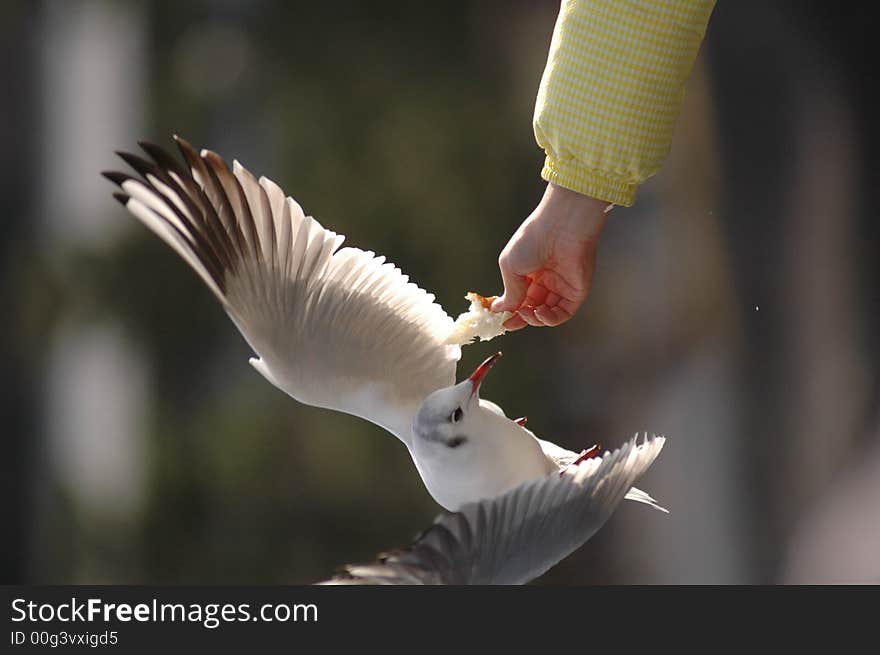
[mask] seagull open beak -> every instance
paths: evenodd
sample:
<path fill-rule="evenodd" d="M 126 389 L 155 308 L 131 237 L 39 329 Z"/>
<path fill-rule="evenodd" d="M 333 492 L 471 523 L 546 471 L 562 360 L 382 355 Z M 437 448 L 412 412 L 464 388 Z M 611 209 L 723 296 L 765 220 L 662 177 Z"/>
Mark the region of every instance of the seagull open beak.
<path fill-rule="evenodd" d="M 496 362 L 503 354 L 499 351 L 482 362 L 472 374 L 468 378 L 472 384 L 472 394 L 477 393 L 484 378 Z"/>

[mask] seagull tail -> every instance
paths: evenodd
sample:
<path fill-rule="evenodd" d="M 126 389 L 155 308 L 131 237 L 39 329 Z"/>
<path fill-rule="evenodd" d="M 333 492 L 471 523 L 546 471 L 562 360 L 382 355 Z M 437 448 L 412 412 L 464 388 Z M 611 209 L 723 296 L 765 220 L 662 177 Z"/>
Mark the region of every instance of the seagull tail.
<path fill-rule="evenodd" d="M 667 509 L 659 504 L 656 500 L 647 493 L 633 486 L 627 493 L 625 497 L 626 499 L 646 504 L 664 513 L 670 513 Z"/>

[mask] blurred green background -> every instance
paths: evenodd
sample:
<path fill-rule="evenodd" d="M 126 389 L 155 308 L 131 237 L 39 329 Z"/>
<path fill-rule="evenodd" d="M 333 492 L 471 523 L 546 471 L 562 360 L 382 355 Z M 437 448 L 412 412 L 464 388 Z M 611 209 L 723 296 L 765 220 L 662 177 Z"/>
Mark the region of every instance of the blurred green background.
<path fill-rule="evenodd" d="M 344 2 L 5 1 L 0 8 L 4 229 L 0 239 L 2 414 L 0 583 L 311 583 L 390 547 L 404 545 L 440 511 L 425 491 L 403 446 L 380 429 L 354 418 L 299 405 L 265 382 L 248 364 L 249 349 L 206 289 L 175 255 L 119 207 L 98 171 L 121 167 L 112 150 L 133 150 L 141 137 L 170 147 L 173 132 L 274 180 L 321 222 L 357 245 L 386 255 L 455 315 L 466 308 L 465 291 L 500 292 L 496 258 L 510 235 L 540 199 L 542 158 L 531 131 L 531 113 L 559 4 L 552 2 L 370 3 Z M 878 232 L 871 194 L 876 187 L 877 130 L 869 28 L 858 6 L 778 2 L 719 3 L 694 71 L 668 163 L 641 191 L 635 208 L 615 211 L 605 231 L 593 293 L 576 319 L 553 331 L 532 329 L 463 351 L 462 374 L 499 345 L 506 354 L 484 391 L 512 415 L 527 415 L 535 433 L 576 450 L 598 441 L 612 448 L 639 430 L 670 435 L 664 452 L 641 485 L 672 510 L 669 517 L 628 502 L 588 544 L 541 579 L 542 583 L 880 582 L 880 433 L 878 429 Z"/>

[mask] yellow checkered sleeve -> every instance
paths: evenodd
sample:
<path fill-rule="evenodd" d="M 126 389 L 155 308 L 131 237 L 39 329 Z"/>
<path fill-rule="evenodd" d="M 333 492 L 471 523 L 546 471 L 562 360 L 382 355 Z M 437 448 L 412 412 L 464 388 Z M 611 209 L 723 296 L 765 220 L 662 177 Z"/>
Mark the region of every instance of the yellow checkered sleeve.
<path fill-rule="evenodd" d="M 547 181 L 611 203 L 632 206 L 638 185 L 658 171 L 670 148 L 675 121 L 680 109 L 685 81 L 690 72 L 714 5 L 714 0 L 563 0 L 536 102 L 533 126 L 538 144 L 547 154 L 541 176 Z"/>

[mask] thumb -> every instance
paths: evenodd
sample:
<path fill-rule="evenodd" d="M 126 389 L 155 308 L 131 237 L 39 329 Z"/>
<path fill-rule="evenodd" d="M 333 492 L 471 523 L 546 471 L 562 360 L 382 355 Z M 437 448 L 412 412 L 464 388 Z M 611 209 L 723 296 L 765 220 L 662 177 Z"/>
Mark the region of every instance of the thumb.
<path fill-rule="evenodd" d="M 514 311 L 518 309 L 525 298 L 529 282 L 527 277 L 516 274 L 503 264 L 501 264 L 500 268 L 504 286 L 504 293 L 493 301 L 491 307 L 491 311 L 495 312 L 508 311 Z"/>

